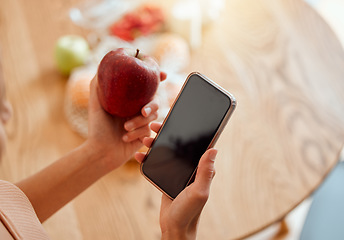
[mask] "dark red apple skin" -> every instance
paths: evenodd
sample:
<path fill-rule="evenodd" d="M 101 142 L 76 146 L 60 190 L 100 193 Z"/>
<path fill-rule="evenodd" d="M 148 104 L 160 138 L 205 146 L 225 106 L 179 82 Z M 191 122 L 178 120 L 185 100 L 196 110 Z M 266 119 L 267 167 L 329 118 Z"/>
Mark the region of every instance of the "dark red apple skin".
<path fill-rule="evenodd" d="M 105 110 L 112 115 L 118 116 L 122 118 L 126 118 L 134 116 L 140 113 L 142 107 L 152 100 L 158 88 L 160 80 L 160 72 L 159 67 L 153 58 L 140 54 L 139 53 L 139 58 L 135 57 L 136 51 L 120 48 L 106 54 L 99 65 L 98 70 L 98 96 L 100 103 Z"/>

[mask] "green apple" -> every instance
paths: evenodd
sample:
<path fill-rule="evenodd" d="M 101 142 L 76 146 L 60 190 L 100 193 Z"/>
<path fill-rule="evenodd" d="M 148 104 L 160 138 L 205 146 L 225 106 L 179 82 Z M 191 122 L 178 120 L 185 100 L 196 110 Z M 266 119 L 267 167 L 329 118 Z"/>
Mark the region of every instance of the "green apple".
<path fill-rule="evenodd" d="M 90 53 L 90 49 L 87 41 L 83 37 L 76 35 L 67 35 L 59 38 L 56 43 L 55 48 L 55 58 L 57 65 L 58 70 L 65 75 L 69 75 L 74 68 L 79 66 L 84 65 Z"/>

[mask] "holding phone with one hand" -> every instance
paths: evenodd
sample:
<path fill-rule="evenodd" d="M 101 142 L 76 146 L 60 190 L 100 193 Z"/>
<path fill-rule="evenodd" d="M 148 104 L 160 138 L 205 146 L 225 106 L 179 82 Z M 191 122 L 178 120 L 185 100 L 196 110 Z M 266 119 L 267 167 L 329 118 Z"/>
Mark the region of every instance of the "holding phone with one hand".
<path fill-rule="evenodd" d="M 229 93 L 219 86 L 201 74 L 194 72 L 189 75 L 184 84 L 169 113 L 165 119 L 141 165 L 141 172 L 150 182 L 171 199 L 173 199 L 184 189 L 193 182 L 200 158 L 206 150 L 214 146 L 217 139 L 224 128 L 236 106 L 235 98 Z"/>

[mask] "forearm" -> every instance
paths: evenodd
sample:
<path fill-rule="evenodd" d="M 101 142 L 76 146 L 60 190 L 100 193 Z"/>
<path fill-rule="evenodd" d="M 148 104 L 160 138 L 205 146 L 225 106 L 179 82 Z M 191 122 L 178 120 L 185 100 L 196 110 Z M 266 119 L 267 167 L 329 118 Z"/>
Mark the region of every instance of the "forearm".
<path fill-rule="evenodd" d="M 101 156 L 102 152 L 93 149 L 85 143 L 68 154 L 32 176 L 17 183 L 17 186 L 27 195 L 33 206 L 40 221 L 43 222 L 53 214 L 74 198 L 104 175 L 112 170 L 103 164 L 101 160 L 103 156 Z"/>
<path fill-rule="evenodd" d="M 172 232 L 166 232 L 162 233 L 162 235 L 161 240 L 195 240 L 196 238 L 196 232 L 189 233 L 183 232 L 176 231 Z"/>

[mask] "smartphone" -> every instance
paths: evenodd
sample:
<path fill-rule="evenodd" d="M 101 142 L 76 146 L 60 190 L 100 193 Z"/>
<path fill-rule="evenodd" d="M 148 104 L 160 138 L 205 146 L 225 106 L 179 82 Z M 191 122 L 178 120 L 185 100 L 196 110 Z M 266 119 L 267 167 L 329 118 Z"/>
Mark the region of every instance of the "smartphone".
<path fill-rule="evenodd" d="M 145 157 L 144 161 L 141 165 L 141 172 L 145 177 L 149 181 L 172 200 L 186 187 L 193 182 L 199 161 L 204 152 L 209 148 L 213 147 L 220 134 L 228 121 L 236 105 L 236 101 L 232 94 L 231 94 L 203 75 L 194 71 L 188 76 L 162 125 Z"/>

